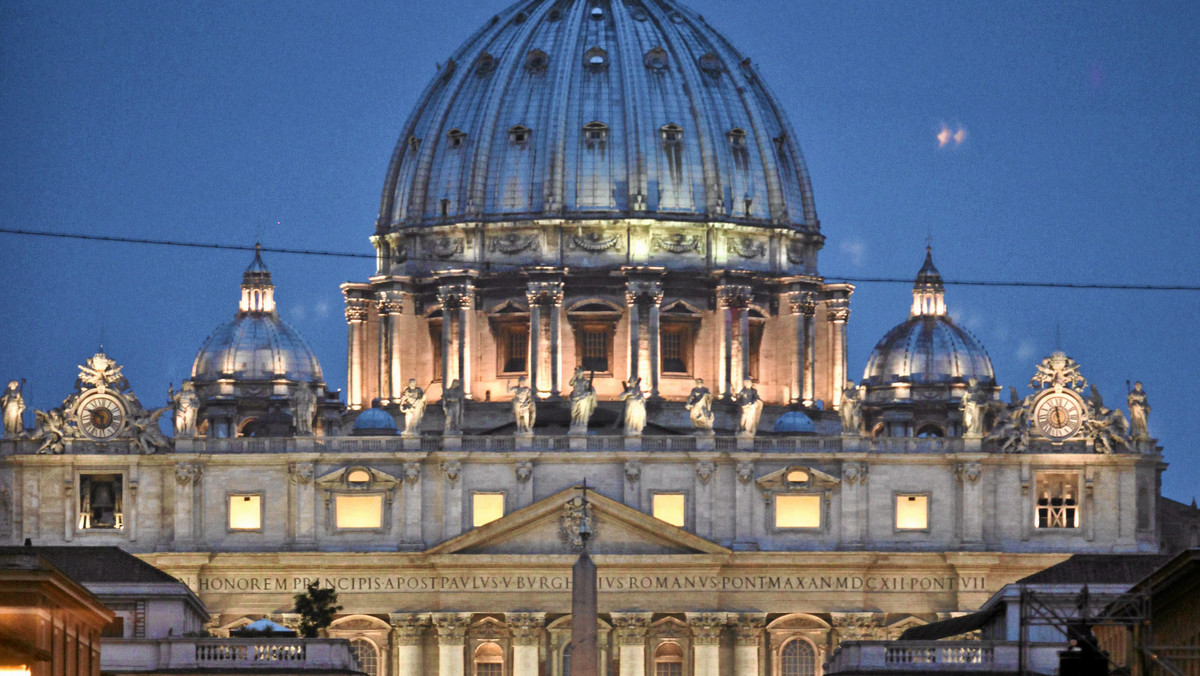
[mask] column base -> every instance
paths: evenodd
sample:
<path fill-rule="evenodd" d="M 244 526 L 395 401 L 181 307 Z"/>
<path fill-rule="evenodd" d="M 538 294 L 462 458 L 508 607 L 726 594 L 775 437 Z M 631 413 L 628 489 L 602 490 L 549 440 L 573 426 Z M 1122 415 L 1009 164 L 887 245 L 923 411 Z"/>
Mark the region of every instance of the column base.
<path fill-rule="evenodd" d="M 624 451 L 642 451 L 642 437 L 639 435 L 635 436 L 629 435 L 624 436 Z"/>
<path fill-rule="evenodd" d="M 456 451 L 461 450 L 462 444 L 462 438 L 461 434 L 443 434 L 443 444 L 442 449 L 448 451 Z"/>
<path fill-rule="evenodd" d="M 754 437 L 746 435 L 739 434 L 736 439 L 736 446 L 738 451 L 750 451 L 754 450 Z"/>
<path fill-rule="evenodd" d="M 516 449 L 521 450 L 527 450 L 531 449 L 533 445 L 532 441 L 533 437 L 533 433 L 516 433 L 514 436 L 514 444 Z"/>

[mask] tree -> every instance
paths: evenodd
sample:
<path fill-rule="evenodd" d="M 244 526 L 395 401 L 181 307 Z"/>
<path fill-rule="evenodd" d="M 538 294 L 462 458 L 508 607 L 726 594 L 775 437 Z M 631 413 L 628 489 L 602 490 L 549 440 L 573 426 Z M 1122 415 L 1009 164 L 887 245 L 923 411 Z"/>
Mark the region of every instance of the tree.
<path fill-rule="evenodd" d="M 301 616 L 300 629 L 300 635 L 305 638 L 316 638 L 320 630 L 329 626 L 333 619 L 334 614 L 343 609 L 341 605 L 337 605 L 337 592 L 334 588 L 323 589 L 319 587 L 317 582 L 312 582 L 307 587 L 306 592 L 294 596 L 295 612 Z"/>

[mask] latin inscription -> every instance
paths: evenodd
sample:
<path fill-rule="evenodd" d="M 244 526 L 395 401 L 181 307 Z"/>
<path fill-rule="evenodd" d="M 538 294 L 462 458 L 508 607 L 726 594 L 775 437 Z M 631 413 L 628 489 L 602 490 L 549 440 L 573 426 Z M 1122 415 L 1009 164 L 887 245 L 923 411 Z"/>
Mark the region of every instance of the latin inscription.
<path fill-rule="evenodd" d="M 878 592 L 923 592 L 988 591 L 985 576 L 875 576 L 841 575 L 795 576 L 763 575 L 601 575 L 598 579 L 599 592 L 632 593 L 691 591 L 790 592 L 855 591 Z M 314 581 L 343 593 L 514 592 L 566 591 L 571 589 L 570 575 L 495 576 L 491 575 L 387 575 L 323 577 L 322 576 L 205 576 L 184 580 L 199 593 L 250 592 L 274 592 L 297 593 Z"/>

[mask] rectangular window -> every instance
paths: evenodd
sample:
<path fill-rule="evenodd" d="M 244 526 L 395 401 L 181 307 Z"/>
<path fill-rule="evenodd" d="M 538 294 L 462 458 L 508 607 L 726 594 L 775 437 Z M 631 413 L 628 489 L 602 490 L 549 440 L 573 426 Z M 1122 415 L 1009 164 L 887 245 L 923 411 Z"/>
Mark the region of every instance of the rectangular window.
<path fill-rule="evenodd" d="M 125 638 L 125 618 L 119 615 L 114 617 L 112 621 L 101 630 L 101 638 Z"/>
<path fill-rule="evenodd" d="M 582 332 L 582 352 L 580 362 L 585 371 L 609 372 L 609 342 L 610 332 L 602 328 L 585 328 Z"/>
<path fill-rule="evenodd" d="M 501 373 L 524 373 L 527 369 L 527 361 L 529 338 L 529 325 L 508 324 L 500 327 L 497 333 Z"/>
<path fill-rule="evenodd" d="M 440 382 L 442 377 L 442 320 L 439 316 L 438 318 L 431 318 L 428 323 L 430 336 L 432 347 L 431 351 L 432 353 L 432 376 L 431 380 L 434 382 Z"/>
<path fill-rule="evenodd" d="M 897 494 L 895 506 L 895 527 L 899 530 L 928 530 L 928 516 L 929 496 L 922 494 Z"/>
<path fill-rule="evenodd" d="M 692 354 L 692 326 L 688 324 L 664 324 L 661 329 L 662 373 L 686 374 L 691 372 Z"/>
<path fill-rule="evenodd" d="M 230 530 L 260 530 L 262 525 L 262 497 L 259 493 L 250 495 L 228 495 L 228 526 Z"/>
<path fill-rule="evenodd" d="M 681 493 L 657 493 L 653 495 L 652 508 L 654 517 L 681 528 L 685 526 L 685 510 L 686 504 L 685 495 Z"/>
<path fill-rule="evenodd" d="M 79 510 L 77 522 L 79 530 L 123 530 L 124 525 L 123 502 L 123 474 L 81 474 L 79 482 Z"/>
<path fill-rule="evenodd" d="M 382 524 L 382 494 L 369 494 L 367 495 L 337 495 L 335 499 L 336 525 L 337 529 L 379 529 Z"/>
<path fill-rule="evenodd" d="M 795 528 L 816 529 L 821 527 L 821 495 L 788 495 L 775 495 L 775 528 Z"/>
<path fill-rule="evenodd" d="M 1078 504 L 1079 488 L 1079 475 L 1075 472 L 1043 472 L 1037 474 L 1036 489 L 1036 506 L 1035 527 L 1041 529 L 1078 529 L 1080 517 Z"/>
<path fill-rule="evenodd" d="M 749 363 L 750 378 L 756 381 L 761 380 L 760 359 L 760 354 L 764 329 L 764 322 L 761 320 L 755 321 L 753 318 L 750 323 L 750 333 L 749 348 L 750 350 Z"/>
<path fill-rule="evenodd" d="M 474 527 L 479 527 L 501 518 L 504 514 L 504 493 L 488 493 L 478 492 L 473 494 L 472 516 Z"/>

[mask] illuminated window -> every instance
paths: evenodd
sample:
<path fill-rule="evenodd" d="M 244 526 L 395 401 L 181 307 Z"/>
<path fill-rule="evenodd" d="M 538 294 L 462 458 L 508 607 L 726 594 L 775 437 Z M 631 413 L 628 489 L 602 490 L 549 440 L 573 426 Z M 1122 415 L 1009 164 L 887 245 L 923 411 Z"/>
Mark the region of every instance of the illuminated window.
<path fill-rule="evenodd" d="M 800 528 L 815 529 L 821 527 L 821 495 L 794 495 L 782 494 L 775 496 L 775 522 L 776 528 Z"/>
<path fill-rule="evenodd" d="M 497 643 L 487 642 L 481 644 L 474 652 L 474 676 L 503 676 L 503 649 Z"/>
<path fill-rule="evenodd" d="M 370 494 L 368 495 L 339 495 L 335 496 L 336 528 L 341 529 L 379 529 L 382 524 L 382 494 Z"/>
<path fill-rule="evenodd" d="M 524 373 L 527 369 L 527 363 L 529 332 L 529 327 L 527 323 L 506 323 L 497 326 L 496 332 L 498 353 L 498 361 L 501 373 Z"/>
<path fill-rule="evenodd" d="M 785 643 L 780 653 L 780 676 L 813 676 L 816 672 L 815 652 L 810 644 L 800 639 L 793 639 Z"/>
<path fill-rule="evenodd" d="M 369 486 L 371 479 L 370 473 L 362 469 L 355 469 L 348 473 L 347 478 L 347 483 L 356 488 L 363 488 Z"/>
<path fill-rule="evenodd" d="M 682 676 L 683 663 L 684 659 L 683 650 L 679 644 L 671 642 L 664 642 L 656 649 L 654 657 L 655 671 L 655 676 Z"/>
<path fill-rule="evenodd" d="M 478 527 L 499 519 L 504 515 L 504 493 L 486 493 L 478 492 L 473 494 L 473 526 Z"/>
<path fill-rule="evenodd" d="M 228 522 L 230 530 L 260 530 L 262 525 L 262 497 L 259 493 L 250 495 L 228 495 Z"/>
<path fill-rule="evenodd" d="M 810 477 L 808 473 L 802 470 L 792 470 L 787 473 L 786 481 L 791 484 L 802 484 L 808 482 Z"/>
<path fill-rule="evenodd" d="M 1079 487 L 1079 474 L 1074 472 L 1046 472 L 1037 474 L 1036 489 L 1036 515 L 1035 527 L 1042 529 L 1073 529 L 1079 527 L 1080 517 L 1078 503 Z"/>
<path fill-rule="evenodd" d="M 375 646 L 369 640 L 362 638 L 353 638 L 350 642 L 357 670 L 371 676 L 378 676 L 379 668 L 378 652 Z"/>
<path fill-rule="evenodd" d="M 928 530 L 928 517 L 929 495 L 924 495 L 896 494 L 895 527 L 899 530 Z"/>
<path fill-rule="evenodd" d="M 82 530 L 123 530 L 123 476 L 119 474 L 85 474 L 80 476 L 78 526 Z"/>
<path fill-rule="evenodd" d="M 681 493 L 655 493 L 653 497 L 652 508 L 654 517 L 681 528 L 685 526 L 685 508 L 686 504 L 685 495 Z"/>
<path fill-rule="evenodd" d="M 605 69 L 608 63 L 607 55 L 606 51 L 598 47 L 592 47 L 585 53 L 584 60 L 584 64 L 589 70 L 598 71 Z"/>

